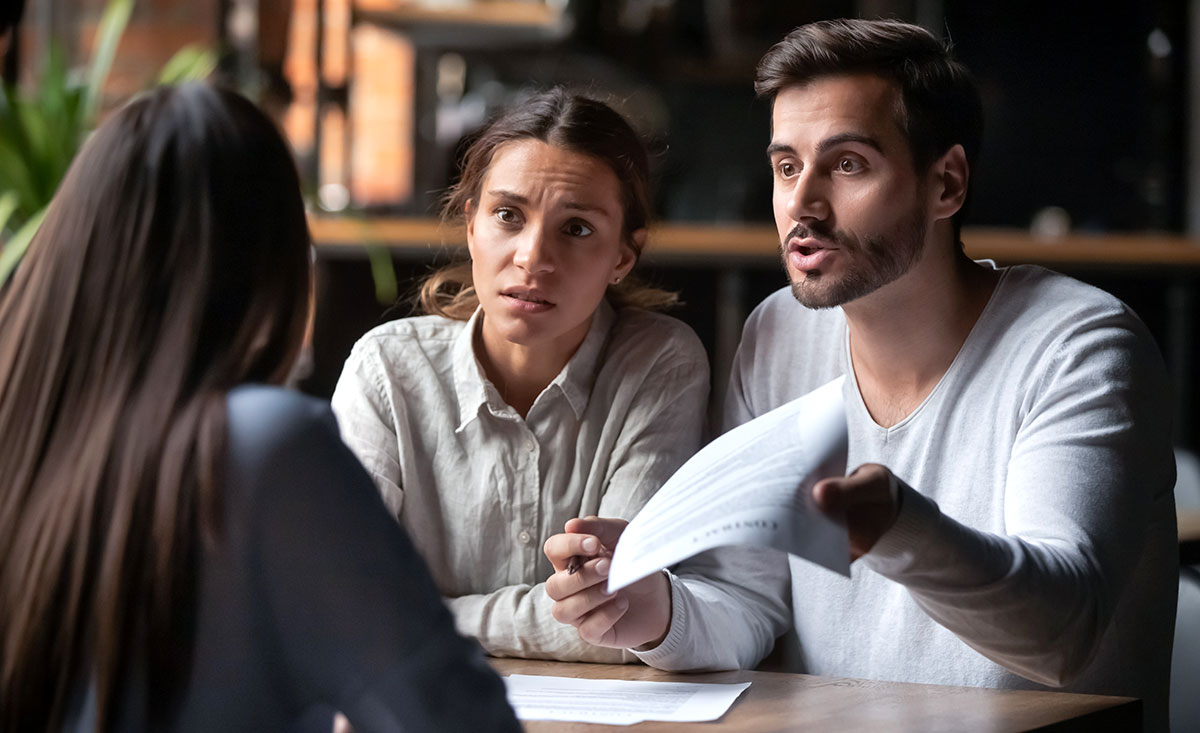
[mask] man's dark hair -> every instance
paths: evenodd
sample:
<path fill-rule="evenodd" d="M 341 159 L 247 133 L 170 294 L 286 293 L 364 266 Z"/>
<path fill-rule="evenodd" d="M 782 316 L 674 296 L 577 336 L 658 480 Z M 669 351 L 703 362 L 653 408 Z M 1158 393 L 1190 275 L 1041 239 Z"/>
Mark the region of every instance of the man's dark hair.
<path fill-rule="evenodd" d="M 966 67 L 952 57 L 951 48 L 922 27 L 894 20 L 833 19 L 798 26 L 764 55 L 757 68 L 755 90 L 759 97 L 772 101 L 781 90 L 827 76 L 860 73 L 874 74 L 897 84 L 902 103 L 897 122 L 908 142 L 916 171 L 922 172 L 955 144 L 961 144 L 972 172 L 980 148 L 983 126 L 982 102 L 976 82 Z M 967 202 L 953 218 L 954 236 L 958 237 Z"/>

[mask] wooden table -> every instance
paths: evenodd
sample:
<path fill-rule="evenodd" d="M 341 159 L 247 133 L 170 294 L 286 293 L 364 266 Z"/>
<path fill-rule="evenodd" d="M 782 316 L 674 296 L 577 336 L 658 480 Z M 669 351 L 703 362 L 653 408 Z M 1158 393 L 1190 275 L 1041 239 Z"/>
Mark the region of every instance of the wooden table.
<path fill-rule="evenodd" d="M 1178 529 L 1181 564 L 1190 565 L 1200 564 L 1200 509 L 1179 509 L 1177 513 Z"/>
<path fill-rule="evenodd" d="M 738 671 L 682 675 L 664 672 L 641 665 L 596 665 L 513 659 L 491 659 L 491 664 L 499 673 L 638 680 L 730 683 L 748 681 L 752 683 L 720 720 L 712 723 L 680 723 L 648 722 L 629 727 L 543 721 L 527 721 L 524 728 L 529 732 L 622 730 L 653 731 L 703 730 L 718 733 L 725 731 L 995 731 L 1038 730 L 1073 731 L 1133 731 L 1141 729 L 1142 702 L 1131 698 L 885 682 L 760 671 Z"/>

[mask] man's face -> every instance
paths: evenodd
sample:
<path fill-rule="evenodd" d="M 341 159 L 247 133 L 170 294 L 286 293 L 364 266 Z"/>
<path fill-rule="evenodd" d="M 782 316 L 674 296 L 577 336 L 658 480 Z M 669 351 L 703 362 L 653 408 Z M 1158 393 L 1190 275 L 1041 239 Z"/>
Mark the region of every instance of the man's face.
<path fill-rule="evenodd" d="M 920 177 L 915 173 L 909 147 L 898 125 L 900 94 L 893 84 L 872 74 L 829 76 L 782 90 L 775 99 L 772 118 L 772 140 L 768 150 L 773 172 L 773 207 L 785 267 L 796 299 L 807 308 L 836 307 L 863 297 L 903 276 L 919 261 L 924 249 L 928 222 Z"/>

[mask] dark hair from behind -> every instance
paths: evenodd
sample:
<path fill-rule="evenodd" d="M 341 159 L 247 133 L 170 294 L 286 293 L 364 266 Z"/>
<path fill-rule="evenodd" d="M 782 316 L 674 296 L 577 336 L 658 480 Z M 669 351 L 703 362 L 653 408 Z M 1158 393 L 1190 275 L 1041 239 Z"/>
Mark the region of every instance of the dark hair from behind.
<path fill-rule="evenodd" d="M 4 0 L 0 5 L 0 35 L 16 27 L 20 21 L 23 14 L 25 0 Z"/>
<path fill-rule="evenodd" d="M 920 26 L 893 20 L 836 19 L 815 22 L 796 28 L 769 50 L 759 62 L 754 88 L 759 96 L 772 101 L 782 89 L 828 76 L 861 73 L 873 74 L 894 82 L 900 90 L 903 108 L 899 111 L 897 123 L 908 141 L 916 171 L 922 172 L 955 144 L 962 144 L 972 173 L 980 150 L 983 132 L 983 111 L 979 89 L 969 70 L 952 56 L 951 48 Z M 958 239 L 967 204 L 954 216 L 954 237 Z"/>
<path fill-rule="evenodd" d="M 639 258 L 642 252 L 632 236 L 635 231 L 647 227 L 651 216 L 650 172 L 649 155 L 641 138 L 623 117 L 604 102 L 572 93 L 561 86 L 532 95 L 491 121 L 471 143 L 463 156 L 460 179 L 447 191 L 442 208 L 442 221 L 451 225 L 465 221 L 470 203 L 478 200 L 482 184 L 497 150 L 506 143 L 533 139 L 600 160 L 613 170 L 621 186 L 623 218 L 622 233 L 626 243 Z M 469 318 L 478 304 L 471 280 L 470 263 L 455 263 L 435 272 L 422 285 L 420 298 L 424 311 L 462 320 Z M 618 285 L 610 286 L 608 296 L 617 306 L 628 305 L 652 309 L 669 307 L 677 302 L 677 295 L 638 283 L 635 279 L 627 278 Z"/>
<path fill-rule="evenodd" d="M 95 681 L 100 729 L 113 725 L 126 675 L 140 666 L 152 684 L 150 720 L 159 719 L 171 702 L 160 695 L 188 665 L 196 564 L 202 548 L 219 540 L 226 391 L 245 381 L 281 381 L 299 350 L 307 323 L 311 275 L 308 232 L 294 161 L 272 122 L 244 97 L 205 84 L 195 83 L 142 94 L 97 129 L 73 162 L 22 264 L 0 299 L 0 700 L 0 729 L 42 730 L 61 726 L 71 695 Z"/>

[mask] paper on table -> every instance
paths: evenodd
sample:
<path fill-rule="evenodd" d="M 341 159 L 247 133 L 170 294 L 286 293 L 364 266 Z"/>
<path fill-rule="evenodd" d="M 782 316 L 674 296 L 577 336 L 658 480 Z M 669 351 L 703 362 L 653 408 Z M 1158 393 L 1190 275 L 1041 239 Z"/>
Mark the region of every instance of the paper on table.
<path fill-rule="evenodd" d="M 750 682 L 726 684 L 640 681 L 534 676 L 513 674 L 504 678 L 509 702 L 520 720 L 556 720 L 621 725 L 629 725 L 644 721 L 698 722 L 715 720 L 723 715 Z"/>
<path fill-rule="evenodd" d="M 810 487 L 823 477 L 844 474 L 848 439 L 842 391 L 844 376 L 724 434 L 693 456 L 661 488 L 626 527 L 613 554 L 607 588 L 613 592 L 658 570 L 716 546 L 740 544 L 775 547 L 849 577 L 849 541 L 846 527 L 822 514 L 812 501 Z"/>

